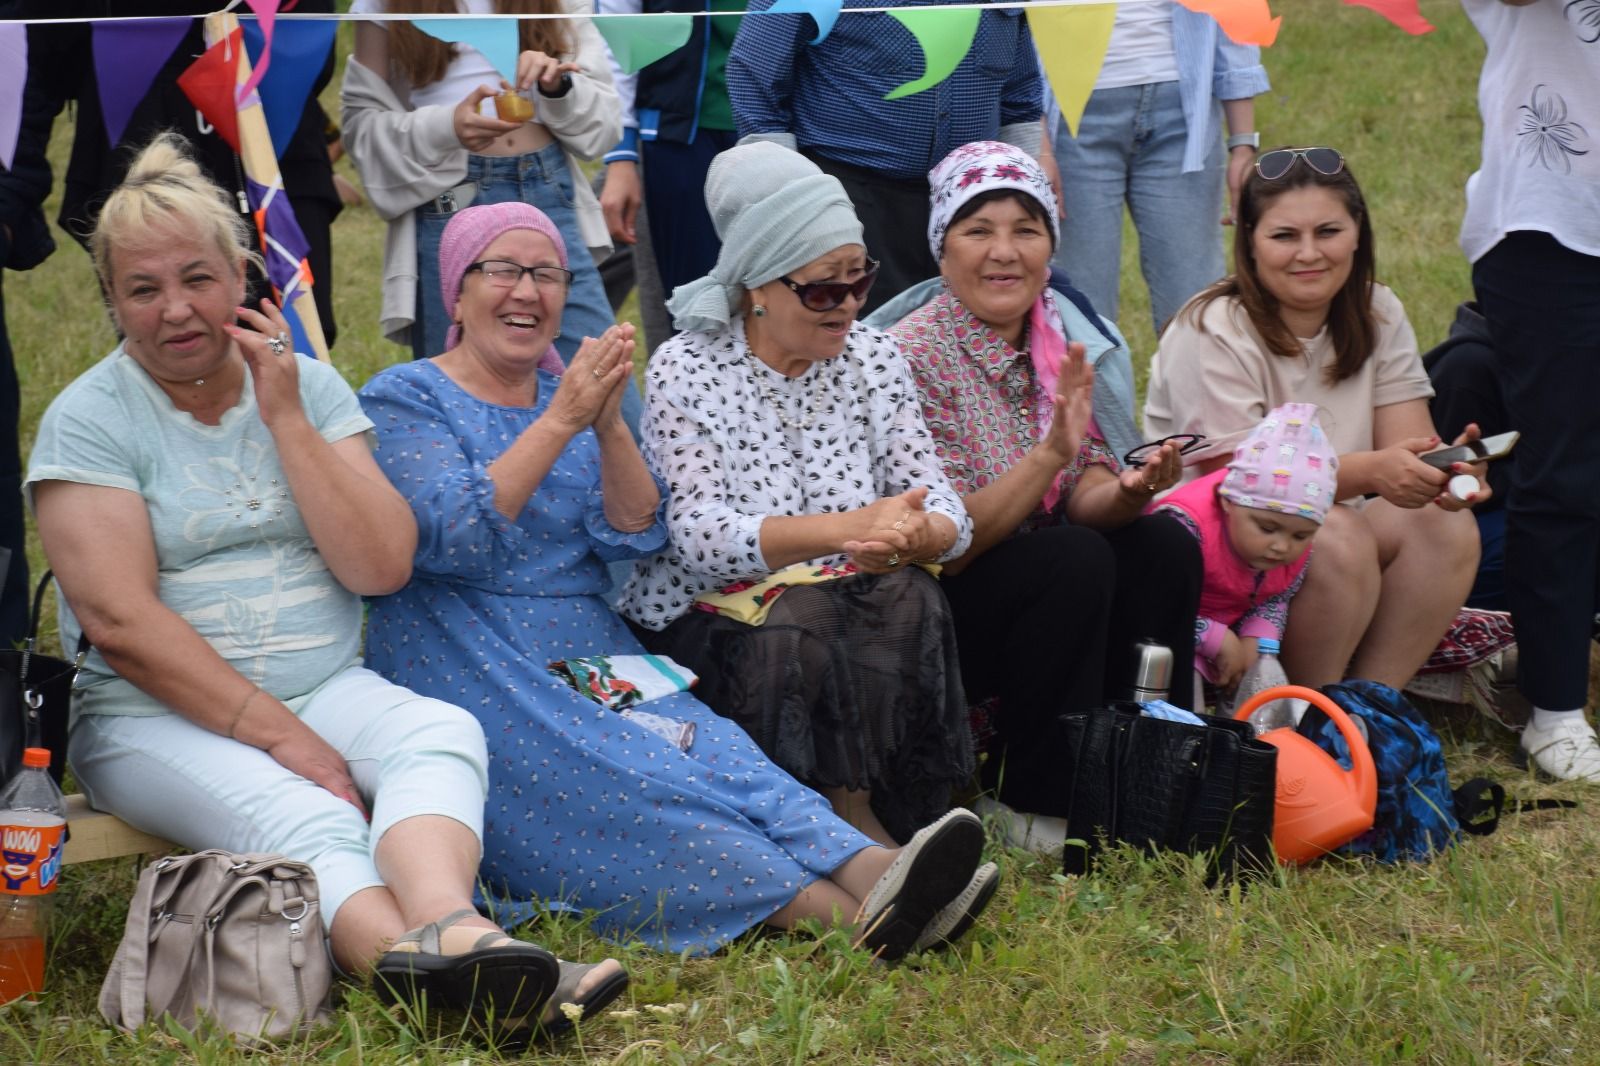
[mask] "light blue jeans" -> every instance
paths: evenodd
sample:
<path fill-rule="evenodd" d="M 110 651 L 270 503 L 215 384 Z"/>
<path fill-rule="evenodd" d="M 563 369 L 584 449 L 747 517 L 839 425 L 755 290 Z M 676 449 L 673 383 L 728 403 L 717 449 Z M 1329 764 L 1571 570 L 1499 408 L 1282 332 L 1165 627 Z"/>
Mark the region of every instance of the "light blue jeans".
<path fill-rule="evenodd" d="M 448 817 L 471 829 L 480 841 L 487 784 L 487 751 L 480 724 L 466 711 L 393 685 L 368 669 L 352 666 L 321 685 L 296 712 L 300 718 L 341 754 L 371 813 L 370 825 L 353 805 L 288 770 L 263 751 L 201 727 L 180 716 L 84 715 L 73 725 L 68 758 L 79 785 L 95 808 L 115 813 L 131 825 L 196 851 L 207 848 L 281 854 L 311 864 L 319 883 L 324 924 L 330 929 L 340 906 L 358 891 L 383 884 L 372 855 L 381 836 L 396 823 L 425 814 Z"/>
<path fill-rule="evenodd" d="M 553 221 L 563 237 L 573 278 L 561 317 L 560 332 L 553 343 L 564 362 L 570 363 L 584 337 L 597 337 L 615 323 L 600 274 L 582 238 L 575 208 L 573 178 L 559 142 L 519 157 L 469 155 L 465 181 L 477 184 L 473 205 L 520 201 L 538 208 Z M 416 321 L 412 328 L 413 358 L 428 358 L 443 352 L 450 322 L 443 308 L 439 270 L 439 247 L 443 232 L 454 212 L 437 210 L 431 204 L 416 210 L 418 270 Z M 637 388 L 630 379 L 622 404 L 622 415 L 637 439 L 643 404 Z"/>
<path fill-rule="evenodd" d="M 1156 334 L 1189 298 L 1225 273 L 1222 244 L 1226 230 L 1218 224 L 1224 210 L 1225 154 L 1220 137 L 1209 149 L 1203 170 L 1181 173 L 1187 131 L 1177 81 L 1099 90 L 1092 93 L 1075 138 L 1069 135 L 1064 120 L 1058 120 L 1052 139 L 1062 177 L 1066 214 L 1055 262 L 1089 298 L 1100 315 L 1118 320 L 1123 204 L 1129 208 L 1138 236 L 1141 272 L 1148 288 Z"/>

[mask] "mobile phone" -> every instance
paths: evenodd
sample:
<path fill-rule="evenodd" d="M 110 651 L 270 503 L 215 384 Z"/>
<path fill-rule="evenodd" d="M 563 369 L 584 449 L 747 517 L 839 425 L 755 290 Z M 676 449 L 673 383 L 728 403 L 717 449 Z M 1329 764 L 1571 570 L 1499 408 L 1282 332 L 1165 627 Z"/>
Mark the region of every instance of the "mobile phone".
<path fill-rule="evenodd" d="M 1499 459 L 1509 454 L 1521 436 L 1518 431 L 1508 431 L 1462 445 L 1448 447 L 1419 455 L 1422 461 L 1440 470 L 1449 470 L 1454 463 L 1476 463 Z"/>

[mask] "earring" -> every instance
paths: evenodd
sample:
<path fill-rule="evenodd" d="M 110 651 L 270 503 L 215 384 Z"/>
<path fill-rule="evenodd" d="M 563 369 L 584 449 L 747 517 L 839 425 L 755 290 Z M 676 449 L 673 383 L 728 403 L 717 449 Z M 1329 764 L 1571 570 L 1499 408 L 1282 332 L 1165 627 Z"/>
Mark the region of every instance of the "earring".
<path fill-rule="evenodd" d="M 758 303 L 753 305 L 751 313 L 756 317 L 765 317 L 767 314 L 767 308 L 763 305 Z"/>

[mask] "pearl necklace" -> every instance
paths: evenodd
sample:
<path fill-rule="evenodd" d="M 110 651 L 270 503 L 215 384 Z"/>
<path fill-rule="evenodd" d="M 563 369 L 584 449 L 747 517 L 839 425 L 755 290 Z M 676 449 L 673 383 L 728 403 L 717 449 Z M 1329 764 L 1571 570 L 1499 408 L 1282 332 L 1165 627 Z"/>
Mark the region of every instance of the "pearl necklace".
<path fill-rule="evenodd" d="M 804 416 L 797 421 L 790 419 L 783 408 L 778 395 L 766 381 L 762 364 L 754 368 L 754 378 L 759 391 L 779 421 L 785 428 L 800 431 L 809 430 L 816 413 L 811 403 L 811 397 L 807 395 Z M 752 359 L 756 358 L 752 352 Z"/>

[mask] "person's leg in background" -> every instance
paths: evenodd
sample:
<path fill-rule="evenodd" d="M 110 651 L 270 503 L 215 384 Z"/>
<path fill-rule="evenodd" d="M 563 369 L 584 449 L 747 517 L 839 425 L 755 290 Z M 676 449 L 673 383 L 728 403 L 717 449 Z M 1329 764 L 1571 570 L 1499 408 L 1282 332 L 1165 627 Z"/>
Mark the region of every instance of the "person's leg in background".
<path fill-rule="evenodd" d="M 1103 697 L 1107 700 L 1128 698 L 1136 672 L 1138 642 L 1148 639 L 1171 649 L 1175 670 L 1167 701 L 1183 709 L 1193 709 L 1193 688 L 1185 665 L 1194 661 L 1195 622 L 1204 569 L 1197 541 L 1177 520 L 1163 515 L 1149 515 L 1105 534 L 1115 559 L 1115 583 L 1108 623 Z"/>
<path fill-rule="evenodd" d="M 671 319 L 666 307 L 667 295 L 657 265 L 654 242 L 651 234 L 648 205 L 641 201 L 637 226 L 638 241 L 634 248 L 634 272 L 640 318 L 643 329 L 642 345 L 646 360 L 665 341 L 673 335 Z"/>
<path fill-rule="evenodd" d="M 1078 125 L 1077 137 L 1070 136 L 1064 119 L 1058 120 L 1052 142 L 1061 173 L 1064 216 L 1061 223 L 1061 240 L 1053 259 L 1102 316 L 1116 322 L 1119 310 L 1121 242 L 1124 208 L 1134 151 L 1135 117 L 1139 109 L 1142 87 L 1134 86 L 1093 91 Z"/>
<path fill-rule="evenodd" d="M 639 224 L 641 232 L 647 228 L 662 292 L 669 299 L 674 289 L 707 274 L 715 264 L 721 246 L 705 205 L 705 178 L 714 155 L 735 145 L 738 137 L 732 131 L 700 130 L 691 144 L 649 139 L 640 143 L 644 179 L 644 203 Z"/>
<path fill-rule="evenodd" d="M 1600 454 L 1595 445 L 1600 415 L 1593 401 L 1600 388 L 1600 259 L 1573 251 L 1542 232 L 1512 232 L 1473 265 L 1473 282 L 1499 358 L 1500 377 L 1509 423 L 1523 434 L 1513 455 L 1506 546 L 1506 586 L 1519 648 L 1518 688 L 1535 708 L 1521 745 L 1544 771 L 1559 777 L 1600 780 L 1600 744 L 1583 714 L 1588 700 L 1588 666 L 1600 570 Z"/>
<path fill-rule="evenodd" d="M 3 294 L 0 290 L 0 548 L 7 554 L 3 581 L 0 585 L 0 648 L 13 648 L 26 639 L 29 619 L 29 579 L 23 498 L 21 492 L 21 463 L 19 439 L 20 391 L 13 353 L 6 328 Z"/>
<path fill-rule="evenodd" d="M 1226 274 L 1221 220 L 1226 179 L 1226 156 L 1220 136 L 1209 146 L 1202 170 L 1188 173 L 1181 172 L 1187 132 L 1177 81 L 1147 85 L 1135 121 L 1134 150 L 1128 174 L 1128 206 L 1138 234 L 1141 273 L 1149 290 L 1151 312 L 1156 336 L 1188 299 Z M 1210 104 L 1220 112 L 1220 104 Z"/>

